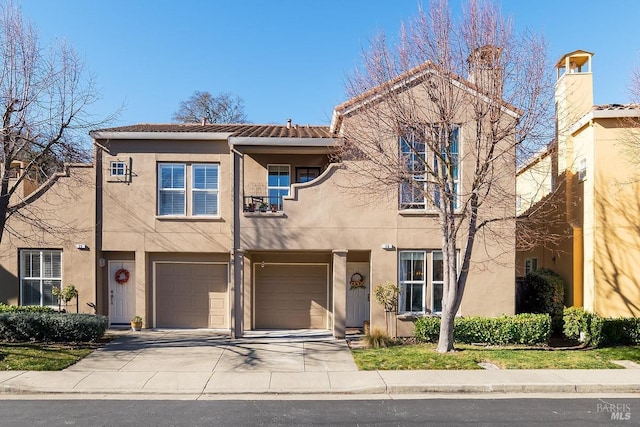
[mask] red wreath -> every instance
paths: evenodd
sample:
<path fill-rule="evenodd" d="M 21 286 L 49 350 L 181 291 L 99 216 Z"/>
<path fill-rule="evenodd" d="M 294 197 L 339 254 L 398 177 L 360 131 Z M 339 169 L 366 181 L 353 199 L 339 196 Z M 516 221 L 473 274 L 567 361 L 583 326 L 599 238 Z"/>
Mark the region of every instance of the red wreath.
<path fill-rule="evenodd" d="M 122 285 L 126 284 L 129 280 L 130 275 L 129 271 L 123 268 L 120 269 L 115 272 L 115 279 L 118 284 Z"/>

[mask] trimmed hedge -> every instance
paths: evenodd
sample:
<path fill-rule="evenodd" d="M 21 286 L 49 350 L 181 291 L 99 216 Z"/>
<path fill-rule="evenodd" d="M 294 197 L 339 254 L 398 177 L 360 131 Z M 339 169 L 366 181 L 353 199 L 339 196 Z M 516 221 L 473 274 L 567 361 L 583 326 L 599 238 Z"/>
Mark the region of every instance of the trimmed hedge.
<path fill-rule="evenodd" d="M 58 312 L 51 307 L 43 306 L 24 306 L 8 305 L 0 302 L 0 313 L 9 312 L 9 313 L 22 312 L 30 313 L 34 312 L 39 313 L 53 313 Z"/>
<path fill-rule="evenodd" d="M 581 340 L 585 345 L 596 346 L 635 345 L 640 345 L 640 318 L 602 318 L 595 313 L 587 312 L 581 308 L 568 308 L 564 310 L 563 318 L 564 324 L 563 332 L 565 336 L 570 339 Z"/>
<path fill-rule="evenodd" d="M 551 317 L 547 314 L 532 314 L 526 313 L 513 316 L 489 317 L 457 317 L 454 322 L 454 341 L 461 343 L 483 343 L 493 345 L 520 344 L 531 345 L 548 343 L 551 332 Z M 439 335 L 440 317 L 423 317 L 415 320 L 414 336 L 419 340 L 426 342 L 437 342 Z"/>
<path fill-rule="evenodd" d="M 108 317 L 89 314 L 70 314 L 38 312 L 26 312 L 18 311 L 0 313 L 0 340 L 13 342 L 36 341 L 79 342 L 95 341 L 103 336 L 108 327 Z"/>

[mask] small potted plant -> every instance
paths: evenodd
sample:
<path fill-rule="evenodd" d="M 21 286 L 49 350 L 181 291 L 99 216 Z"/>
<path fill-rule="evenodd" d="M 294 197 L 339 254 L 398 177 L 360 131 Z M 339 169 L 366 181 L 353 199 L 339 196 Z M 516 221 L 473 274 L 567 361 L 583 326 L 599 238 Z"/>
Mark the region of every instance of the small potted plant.
<path fill-rule="evenodd" d="M 267 212 L 267 210 L 269 206 L 266 202 L 262 202 L 259 209 L 260 209 L 260 212 Z"/>
<path fill-rule="evenodd" d="M 133 331 L 140 331 L 142 327 L 142 317 L 141 317 L 137 315 L 131 319 L 131 327 Z"/>

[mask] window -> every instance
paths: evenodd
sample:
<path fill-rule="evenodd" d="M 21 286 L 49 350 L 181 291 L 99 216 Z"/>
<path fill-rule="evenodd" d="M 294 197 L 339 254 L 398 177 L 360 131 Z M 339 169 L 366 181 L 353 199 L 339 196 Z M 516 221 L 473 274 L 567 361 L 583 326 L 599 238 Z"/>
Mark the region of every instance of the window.
<path fill-rule="evenodd" d="M 399 280 L 400 290 L 399 313 L 441 313 L 442 309 L 444 274 L 443 255 L 441 251 L 411 251 L 399 251 Z M 431 272 L 429 277 L 428 273 L 429 269 Z M 430 269 L 426 266 L 430 264 Z"/>
<path fill-rule="evenodd" d="M 320 167 L 296 167 L 296 183 L 303 183 L 308 182 L 316 178 L 320 175 Z"/>
<path fill-rule="evenodd" d="M 194 164 L 190 165 L 180 164 L 160 163 L 158 167 L 158 216 L 186 216 L 188 211 L 191 216 L 218 216 L 220 211 L 219 206 L 219 164 Z"/>
<path fill-rule="evenodd" d="M 113 177 L 122 177 L 126 176 L 127 168 L 126 166 L 126 162 L 122 161 L 111 161 L 110 164 L 110 175 Z"/>
<path fill-rule="evenodd" d="M 432 281 L 431 285 L 432 289 L 431 296 L 431 311 L 434 313 L 440 313 L 442 310 L 442 303 L 444 279 L 444 275 L 443 256 L 442 252 L 432 252 Z"/>
<path fill-rule="evenodd" d="M 62 281 L 62 251 L 58 250 L 20 250 L 20 297 L 21 305 L 31 305 L 52 306 L 57 305 L 57 300 L 52 291 L 54 287 L 60 288 Z"/>
<path fill-rule="evenodd" d="M 401 251 L 399 254 L 399 275 L 400 293 L 399 312 L 404 313 L 417 313 L 425 311 L 426 270 L 426 251 Z"/>
<path fill-rule="evenodd" d="M 537 270 L 537 258 L 528 258 L 526 259 L 525 260 L 525 275 Z"/>
<path fill-rule="evenodd" d="M 586 179 L 587 167 L 587 162 L 585 158 L 582 158 L 578 163 L 578 169 L 577 173 L 578 181 L 581 182 L 585 180 Z"/>
<path fill-rule="evenodd" d="M 186 215 L 185 209 L 186 205 L 185 170 L 186 168 L 184 164 L 160 164 L 158 167 L 158 215 Z"/>
<path fill-rule="evenodd" d="M 267 186 L 268 191 L 269 205 L 276 205 L 278 210 L 282 210 L 282 197 L 289 195 L 290 181 L 290 169 L 289 165 L 268 165 L 268 181 Z"/>
<path fill-rule="evenodd" d="M 215 216 L 219 214 L 218 205 L 219 205 L 218 192 L 218 165 L 212 164 L 200 164 L 192 166 L 193 175 L 192 194 L 192 215 L 196 216 L 203 215 Z"/>
<path fill-rule="evenodd" d="M 454 209 L 458 208 L 459 180 L 459 127 L 453 127 L 450 132 L 444 132 L 442 127 L 433 126 L 418 130 L 414 128 L 406 131 L 400 138 L 400 154 L 405 163 L 407 172 L 411 175 L 411 179 L 402 183 L 400 187 L 400 209 L 426 209 L 429 205 L 427 200 L 432 199 L 432 207 L 440 206 L 442 188 L 435 184 L 436 177 L 441 175 L 448 178 L 442 181 L 446 184 L 446 192 L 451 194 L 446 198 L 452 201 Z M 439 147 L 440 154 L 436 155 L 433 151 L 429 151 L 426 140 L 427 132 L 431 133 L 432 147 Z"/>

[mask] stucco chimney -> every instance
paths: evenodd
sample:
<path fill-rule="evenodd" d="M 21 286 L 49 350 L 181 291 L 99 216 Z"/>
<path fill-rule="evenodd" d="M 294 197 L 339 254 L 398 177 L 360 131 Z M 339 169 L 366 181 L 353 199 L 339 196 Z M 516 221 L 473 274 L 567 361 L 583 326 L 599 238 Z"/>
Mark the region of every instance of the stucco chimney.
<path fill-rule="evenodd" d="M 207 124 L 207 117 L 203 117 L 201 123 L 203 126 Z"/>
<path fill-rule="evenodd" d="M 469 56 L 467 60 L 469 67 L 469 71 L 468 80 L 473 83 L 489 95 L 495 98 L 501 98 L 502 94 L 502 68 L 500 63 L 500 59 L 502 48 L 495 46 L 487 45 L 475 49 Z"/>
<path fill-rule="evenodd" d="M 293 120 L 289 118 L 287 121 L 287 129 L 291 129 L 292 121 Z"/>

